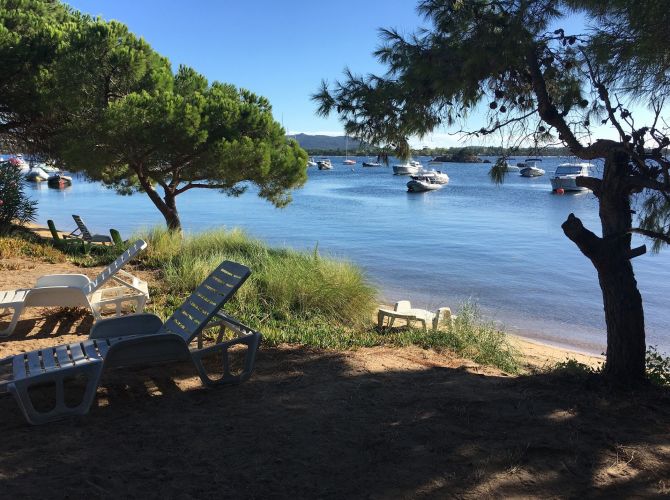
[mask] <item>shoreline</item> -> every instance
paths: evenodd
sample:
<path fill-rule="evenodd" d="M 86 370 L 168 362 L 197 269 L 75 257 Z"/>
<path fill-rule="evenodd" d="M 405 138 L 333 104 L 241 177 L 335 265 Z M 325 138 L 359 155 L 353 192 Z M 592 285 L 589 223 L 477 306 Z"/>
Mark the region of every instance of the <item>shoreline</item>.
<path fill-rule="evenodd" d="M 505 335 L 510 339 L 512 345 L 521 352 L 523 359 L 523 364 L 529 368 L 541 369 L 569 359 L 574 359 L 591 367 L 595 368 L 603 364 L 605 359 L 603 355 L 597 355 L 566 346 L 557 346 L 529 337 L 515 333 L 511 333 L 504 331 Z M 50 239 L 51 235 L 50 230 L 44 225 L 37 223 L 29 223 L 25 226 L 34 233 L 42 238 Z M 60 235 L 68 234 L 65 231 L 59 230 Z M 380 304 L 380 306 L 389 307 L 388 305 Z"/>

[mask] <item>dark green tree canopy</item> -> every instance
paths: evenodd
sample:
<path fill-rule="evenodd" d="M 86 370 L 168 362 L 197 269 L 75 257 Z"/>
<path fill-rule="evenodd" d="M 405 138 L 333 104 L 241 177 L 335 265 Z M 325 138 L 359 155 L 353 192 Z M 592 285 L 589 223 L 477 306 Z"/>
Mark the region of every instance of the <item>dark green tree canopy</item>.
<path fill-rule="evenodd" d="M 181 227 L 174 197 L 193 188 L 215 188 L 232 195 L 242 194 L 249 182 L 258 185 L 260 195 L 280 207 L 290 202 L 290 190 L 304 184 L 307 155 L 294 141 L 287 141 L 280 125 L 273 120 L 269 101 L 250 92 L 217 82 L 211 84 L 193 69 L 182 67 L 174 75 L 168 60 L 155 52 L 146 41 L 129 32 L 125 25 L 86 16 L 54 0 L 0 0 L 0 61 L 4 62 L 0 76 L 0 143 L 28 153 L 39 153 L 63 162 L 71 170 L 83 171 L 126 194 L 139 190 L 147 193 L 172 228 Z"/>

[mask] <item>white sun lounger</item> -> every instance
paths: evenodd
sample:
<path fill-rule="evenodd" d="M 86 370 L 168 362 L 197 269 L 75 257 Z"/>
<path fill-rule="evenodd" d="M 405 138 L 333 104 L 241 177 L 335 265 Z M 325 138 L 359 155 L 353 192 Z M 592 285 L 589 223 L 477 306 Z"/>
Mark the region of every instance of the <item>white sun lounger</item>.
<path fill-rule="evenodd" d="M 378 312 L 378 328 L 382 330 L 385 326 L 389 328 L 393 326 L 395 320 L 400 319 L 405 321 L 410 328 L 415 323 L 420 323 L 425 332 L 428 323 L 432 324 L 432 329 L 436 330 L 441 322 L 451 322 L 454 318 L 449 307 L 442 307 L 438 309 L 436 313 L 422 309 L 412 308 L 410 301 L 399 301 L 394 306 L 393 310 L 384 308 L 380 308 Z M 388 319 L 388 325 L 384 324 Z"/>
<path fill-rule="evenodd" d="M 92 405 L 103 371 L 113 369 L 189 360 L 193 362 L 204 386 L 238 384 L 248 379 L 253 371 L 257 351 L 262 338 L 261 334 L 244 325 L 220 310 L 249 276 L 251 271 L 243 265 L 224 260 L 209 276 L 164 323 L 157 316 L 146 313 L 102 320 L 94 325 L 88 340 L 40 349 L 0 359 L 0 395 L 12 394 L 28 422 L 32 424 L 40 424 L 69 416 L 86 414 Z M 221 330 L 214 344 L 206 347 L 191 347 L 191 343 L 211 326 L 230 328 L 236 337 L 226 341 Z M 54 405 L 48 409 L 34 407 L 31 389 L 37 385 L 50 389 L 55 393 Z M 66 402 L 66 396 L 76 399 L 66 382 L 73 378 L 79 378 L 87 384 L 79 402 Z M 239 371 L 233 366 L 230 353 L 237 348 L 244 354 L 243 365 Z M 203 359 L 219 356 L 220 370 L 213 374 L 211 365 L 205 366 Z"/>
<path fill-rule="evenodd" d="M 29 307 L 89 307 L 97 321 L 101 318 L 101 310 L 108 305 L 115 306 L 117 316 L 121 314 L 123 305 L 128 302 L 135 303 L 137 313 L 142 312 L 149 296 L 147 283 L 120 269 L 148 245 L 144 240 L 138 240 L 109 265 L 93 280 L 82 274 L 54 274 L 40 277 L 33 288 L 4 291 L 0 291 L 0 314 L 13 310 L 13 314 L 8 327 L 0 331 L 0 336 L 8 336 L 12 334 L 24 308 Z M 115 281 L 121 286 L 101 289 L 111 279 Z"/>

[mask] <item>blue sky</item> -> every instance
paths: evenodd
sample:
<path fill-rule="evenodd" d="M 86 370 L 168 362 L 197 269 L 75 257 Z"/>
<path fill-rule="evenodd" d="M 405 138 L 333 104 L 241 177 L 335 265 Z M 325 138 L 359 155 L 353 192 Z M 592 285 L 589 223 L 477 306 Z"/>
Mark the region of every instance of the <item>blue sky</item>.
<path fill-rule="evenodd" d="M 267 97 L 272 104 L 275 118 L 283 124 L 289 133 L 324 133 L 330 135 L 342 135 L 342 126 L 334 115 L 326 119 L 314 115 L 315 107 L 309 97 L 317 90 L 322 79 L 332 81 L 342 77 L 342 71 L 347 66 L 357 73 L 383 73 L 383 69 L 370 54 L 379 44 L 378 31 L 379 27 L 392 27 L 409 34 L 425 23 L 416 13 L 416 0 L 341 0 L 337 2 L 321 2 L 317 0 L 292 0 L 285 2 L 273 0 L 196 0 L 187 3 L 169 0 L 68 0 L 68 4 L 82 12 L 124 22 L 132 32 L 148 41 L 156 51 L 169 58 L 175 70 L 180 63 L 192 67 L 209 79 L 231 83 Z M 412 143 L 417 146 L 452 146 L 460 143 L 458 138 L 443 130 Z M 579 29 L 581 21 L 573 18 L 563 25 Z M 477 130 L 479 121 L 475 115 L 467 124 Z"/>

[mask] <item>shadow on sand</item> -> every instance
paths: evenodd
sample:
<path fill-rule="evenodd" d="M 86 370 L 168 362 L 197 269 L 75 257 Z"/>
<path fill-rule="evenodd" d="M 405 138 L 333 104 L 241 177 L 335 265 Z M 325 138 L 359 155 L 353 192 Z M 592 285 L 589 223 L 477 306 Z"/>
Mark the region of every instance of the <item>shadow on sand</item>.
<path fill-rule="evenodd" d="M 641 393 L 615 394 L 586 380 L 544 375 L 513 377 L 482 375 L 459 369 L 425 366 L 412 370 L 370 372 L 361 365 L 355 353 L 334 353 L 301 348 L 261 349 L 255 376 L 243 385 L 218 389 L 198 389 L 191 365 L 180 364 L 112 374 L 107 379 L 89 416 L 37 427 L 27 426 L 11 398 L 0 399 L 0 419 L 3 423 L 3 450 L 0 456 L 0 490 L 5 498 L 30 497 L 119 497 L 360 498 L 514 496 L 546 497 L 659 495 L 670 492 L 670 397 L 667 392 L 650 389 Z"/>

